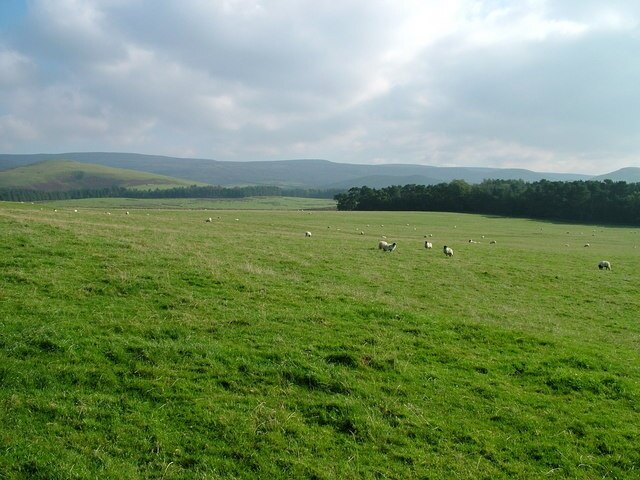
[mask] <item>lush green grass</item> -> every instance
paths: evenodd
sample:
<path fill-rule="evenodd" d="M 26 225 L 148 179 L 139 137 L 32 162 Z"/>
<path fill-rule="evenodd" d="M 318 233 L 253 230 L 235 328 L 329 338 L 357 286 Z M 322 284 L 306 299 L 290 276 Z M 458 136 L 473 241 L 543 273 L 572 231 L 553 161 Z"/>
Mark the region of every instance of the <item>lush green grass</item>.
<path fill-rule="evenodd" d="M 0 203 L 0 463 L 0 478 L 58 479 L 77 478 L 505 478 L 638 478 L 640 407 L 639 321 L 640 235 L 638 229 L 582 226 L 454 214 L 373 212 L 221 210 L 210 214 L 214 222 L 205 224 L 202 211 L 153 209 L 106 213 L 103 208 L 62 208 Z M 382 234 L 400 246 L 386 254 L 376 248 Z M 613 271 L 598 271 L 597 262 L 610 259 Z M 454 248 L 454 258 L 445 258 L 440 249 L 446 244 Z M 428 234 L 435 250 L 422 247 Z"/>
<path fill-rule="evenodd" d="M 114 168 L 99 165 L 83 163 L 69 160 L 49 160 L 0 172 L 0 188 L 19 188 L 53 190 L 93 189 L 100 188 L 106 188 L 114 186 L 129 187 L 138 189 L 159 188 L 165 189 L 204 183 L 182 180 L 166 176 L 126 169 Z"/>
<path fill-rule="evenodd" d="M 329 199 L 323 199 L 292 197 L 248 197 L 236 199 L 183 199 L 179 198 L 151 199 L 119 198 L 97 198 L 51 202 L 47 202 L 48 209 L 59 208 L 70 209 L 89 208 L 120 209 L 124 208 L 135 209 L 185 209 L 214 210 L 298 210 L 302 209 L 315 210 L 336 209 L 336 201 Z"/>

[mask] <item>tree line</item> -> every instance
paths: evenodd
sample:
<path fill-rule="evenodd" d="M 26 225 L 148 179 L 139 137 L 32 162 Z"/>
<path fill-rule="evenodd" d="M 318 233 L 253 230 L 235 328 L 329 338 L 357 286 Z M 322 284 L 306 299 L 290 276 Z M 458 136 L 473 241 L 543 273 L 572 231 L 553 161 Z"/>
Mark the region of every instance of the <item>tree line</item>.
<path fill-rule="evenodd" d="M 287 196 L 311 198 L 333 198 L 340 190 L 336 189 L 324 190 L 319 189 L 285 188 L 274 186 L 247 186 L 241 187 L 199 186 L 193 185 L 189 186 L 164 189 L 135 190 L 122 187 L 113 187 L 94 189 L 79 189 L 63 191 L 50 191 L 30 189 L 0 189 L 0 201 L 42 201 L 113 197 L 128 198 L 241 198 L 259 196 Z"/>
<path fill-rule="evenodd" d="M 611 223 L 633 225 L 640 225 L 640 183 L 614 182 L 610 180 L 598 181 L 547 181 L 525 182 L 521 180 L 486 180 L 479 184 L 469 184 L 461 179 L 434 185 L 418 185 L 392 186 L 375 190 L 366 186 L 350 188 L 348 192 L 335 195 L 338 210 L 438 211 L 486 214 L 591 223 Z"/>

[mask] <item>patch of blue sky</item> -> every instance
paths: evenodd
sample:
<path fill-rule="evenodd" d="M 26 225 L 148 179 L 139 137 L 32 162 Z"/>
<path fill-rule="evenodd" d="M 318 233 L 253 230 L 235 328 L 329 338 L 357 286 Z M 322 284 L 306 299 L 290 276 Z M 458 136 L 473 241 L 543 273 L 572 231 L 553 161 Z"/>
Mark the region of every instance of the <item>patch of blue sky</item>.
<path fill-rule="evenodd" d="M 21 23 L 27 12 L 27 0 L 0 0 L 0 30 L 10 29 L 11 27 Z"/>

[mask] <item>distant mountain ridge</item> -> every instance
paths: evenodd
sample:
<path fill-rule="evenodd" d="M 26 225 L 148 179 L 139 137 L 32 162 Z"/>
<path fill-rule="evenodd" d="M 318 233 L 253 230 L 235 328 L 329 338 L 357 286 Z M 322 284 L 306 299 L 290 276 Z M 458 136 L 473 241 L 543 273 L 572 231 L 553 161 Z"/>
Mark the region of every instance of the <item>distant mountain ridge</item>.
<path fill-rule="evenodd" d="M 45 160 L 68 160 L 153 173 L 191 181 L 224 186 L 263 185 L 322 189 L 337 188 L 347 188 L 366 185 L 374 188 L 411 183 L 430 185 L 459 179 L 472 183 L 479 183 L 485 179 L 520 179 L 530 182 L 546 179 L 552 181 L 593 180 L 610 179 L 616 181 L 640 182 L 640 168 L 630 167 L 603 175 L 563 174 L 531 171 L 524 169 L 483 168 L 475 167 L 441 167 L 405 164 L 368 165 L 340 163 L 317 159 L 239 162 L 128 153 L 94 152 L 76 152 L 57 154 L 0 154 L 0 171 Z"/>

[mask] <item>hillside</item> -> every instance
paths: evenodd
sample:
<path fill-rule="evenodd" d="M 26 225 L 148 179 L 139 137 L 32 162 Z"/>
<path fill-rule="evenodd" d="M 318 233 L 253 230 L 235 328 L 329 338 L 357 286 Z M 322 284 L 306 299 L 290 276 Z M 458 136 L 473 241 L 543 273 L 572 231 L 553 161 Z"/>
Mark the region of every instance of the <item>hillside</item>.
<path fill-rule="evenodd" d="M 270 185 L 286 187 L 317 188 L 349 188 L 353 186 L 370 186 L 368 182 L 375 181 L 378 188 L 393 185 L 404 184 L 409 180 L 425 184 L 435 184 L 460 179 L 477 184 L 485 179 L 520 179 L 530 182 L 546 179 L 556 181 L 588 180 L 595 177 L 589 175 L 536 172 L 524 169 L 479 168 L 465 167 L 441 167 L 403 164 L 369 165 L 341 163 L 313 159 L 297 160 L 234 162 L 205 159 L 171 157 L 128 153 L 82 152 L 78 153 L 20 155 L 0 154 L 0 170 L 46 160 L 65 159 L 81 162 L 142 171 L 216 185 L 228 186 L 243 185 Z M 630 168 L 618 171 L 622 181 L 637 181 L 639 169 Z M 600 177 L 610 178 L 609 174 Z"/>
<path fill-rule="evenodd" d="M 94 189 L 114 187 L 143 188 L 162 188 L 192 185 L 192 182 L 155 174 L 127 169 L 115 168 L 69 160 L 47 160 L 38 163 L 17 167 L 4 171 L 0 171 L 0 188 L 19 188 L 52 191 L 61 191 L 83 189 Z"/>
<path fill-rule="evenodd" d="M 636 167 L 626 167 L 610 173 L 594 177 L 594 180 L 603 180 L 608 179 L 614 181 L 636 182 L 640 182 L 640 168 Z"/>

